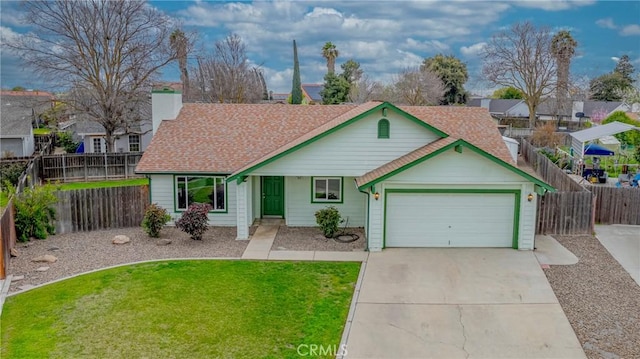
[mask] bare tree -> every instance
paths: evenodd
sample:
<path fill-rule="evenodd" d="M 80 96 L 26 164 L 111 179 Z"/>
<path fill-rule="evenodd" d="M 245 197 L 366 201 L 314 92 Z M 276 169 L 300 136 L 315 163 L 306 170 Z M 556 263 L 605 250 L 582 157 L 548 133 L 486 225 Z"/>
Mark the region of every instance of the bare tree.
<path fill-rule="evenodd" d="M 383 91 L 384 85 L 379 82 L 371 80 L 366 74 L 363 74 L 358 81 L 352 84 L 349 93 L 349 101 L 355 103 L 363 103 L 372 100 L 376 100 L 380 99 L 380 95 Z"/>
<path fill-rule="evenodd" d="M 514 24 L 510 30 L 501 32 L 493 36 L 484 49 L 483 60 L 483 74 L 489 81 L 501 86 L 511 86 L 521 91 L 529 110 L 529 124 L 530 128 L 535 128 L 536 110 L 543 97 L 551 93 L 555 88 L 556 63 L 551 48 L 551 31 L 545 27 L 537 28 L 528 22 Z"/>
<path fill-rule="evenodd" d="M 107 150 L 112 152 L 114 148 L 114 132 L 126 126 L 127 112 L 148 90 L 162 67 L 176 59 L 176 52 L 169 46 L 170 23 L 165 15 L 141 0 L 121 1 L 98 0 L 76 1 L 57 0 L 51 1 L 38 1 L 28 0 L 23 3 L 26 14 L 24 19 L 33 31 L 8 45 L 22 53 L 25 62 L 46 79 L 64 88 L 74 87 L 83 94 L 81 100 L 68 102 L 76 111 L 85 112 L 106 129 Z"/>
<path fill-rule="evenodd" d="M 198 92 L 200 100 L 204 102 L 233 103 L 257 103 L 266 96 L 266 84 L 259 68 L 250 65 L 246 52 L 246 47 L 240 36 L 236 34 L 232 34 L 215 43 L 213 53 L 198 59 L 198 67 L 192 71 L 195 75 L 198 88 L 193 90 Z"/>
<path fill-rule="evenodd" d="M 436 105 L 442 100 L 446 90 L 444 84 L 437 74 L 427 69 L 421 70 L 417 68 L 409 68 L 402 71 L 398 76 L 393 87 L 396 103 L 414 106 Z"/>

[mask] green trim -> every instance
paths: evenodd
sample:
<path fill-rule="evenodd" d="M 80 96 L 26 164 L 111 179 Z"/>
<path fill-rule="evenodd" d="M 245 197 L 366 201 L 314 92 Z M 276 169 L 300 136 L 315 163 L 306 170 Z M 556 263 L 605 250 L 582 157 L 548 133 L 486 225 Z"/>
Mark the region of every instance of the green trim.
<path fill-rule="evenodd" d="M 389 139 L 390 137 L 390 122 L 387 118 L 383 118 L 378 121 L 377 127 L 378 139 Z"/>
<path fill-rule="evenodd" d="M 462 145 L 456 145 L 454 148 L 456 152 L 461 153 L 463 152 L 463 148 Z"/>
<path fill-rule="evenodd" d="M 234 180 L 240 176 L 247 175 L 254 171 L 287 155 L 311 144 L 353 123 L 374 113 L 384 107 L 386 107 L 393 110 L 404 117 L 421 126 L 433 132 L 441 138 L 445 138 L 449 136 L 448 134 L 430 125 L 410 114 L 387 102 L 384 102 L 379 105 L 360 114 L 316 136 L 277 154 L 269 158 L 238 173 L 232 174 L 229 178 L 229 180 Z"/>
<path fill-rule="evenodd" d="M 513 223 L 512 246 L 513 249 L 518 249 L 520 218 L 521 190 L 519 189 L 474 189 L 462 188 L 458 189 L 454 188 L 430 188 L 426 189 L 385 189 L 384 202 L 383 239 L 382 248 L 386 248 L 387 222 L 387 199 L 389 193 L 402 193 L 453 194 L 467 193 L 468 194 L 514 194 L 515 198 L 514 203 L 514 216 Z"/>
<path fill-rule="evenodd" d="M 182 92 L 181 90 L 177 90 L 170 87 L 164 87 L 161 89 L 157 89 L 150 91 L 153 93 L 176 94 L 181 94 Z"/>
<path fill-rule="evenodd" d="M 498 158 L 475 146 L 461 139 L 454 142 L 439 149 L 382 176 L 367 183 L 363 184 L 358 188 L 362 189 L 377 184 L 404 171 L 444 152 L 452 148 L 456 148 L 458 146 L 467 148 L 474 152 L 507 169 L 523 177 L 543 189 L 550 192 L 556 192 L 555 188 L 541 180 L 534 177 L 514 166 Z"/>
<path fill-rule="evenodd" d="M 264 191 L 264 181 L 265 177 L 278 177 L 282 178 L 282 189 L 281 194 L 282 192 L 281 211 L 281 215 L 284 220 L 285 217 L 285 211 L 286 207 L 285 203 L 286 197 L 285 199 L 286 192 L 285 194 L 286 186 L 286 178 L 283 176 L 260 176 L 260 194 L 259 192 L 260 198 L 260 218 L 264 218 L 265 215 L 264 210 L 265 207 L 264 204 L 265 199 L 263 195 Z M 267 215 L 270 216 L 279 216 L 277 215 Z"/>
<path fill-rule="evenodd" d="M 311 203 L 338 204 L 344 203 L 344 177 L 336 176 L 311 176 Z M 341 184 L 340 193 L 340 197 L 339 201 L 323 200 L 315 200 L 315 178 L 320 179 L 340 179 Z M 327 184 L 327 191 L 328 189 L 328 182 Z"/>
<path fill-rule="evenodd" d="M 225 175 L 213 174 L 204 174 L 198 175 L 184 174 L 173 174 L 173 197 L 174 213 L 182 213 L 186 211 L 185 209 L 177 209 L 177 192 L 176 190 L 177 186 L 176 177 L 207 177 L 216 178 L 214 177 L 222 178 L 225 186 L 224 192 L 224 196 L 225 206 L 224 210 L 212 210 L 207 213 L 216 214 L 224 214 L 228 213 L 228 209 L 229 205 L 228 200 L 228 182 L 224 176 Z M 215 187 L 215 180 L 214 185 Z"/>
<path fill-rule="evenodd" d="M 236 181 L 238 183 L 236 184 L 241 184 L 242 182 L 246 182 L 248 177 L 250 176 L 241 176 L 239 177 L 238 177 Z"/>
<path fill-rule="evenodd" d="M 534 184 L 534 189 L 535 193 L 541 196 L 544 196 L 545 192 L 545 189 L 540 186 L 536 184 L 535 186 Z"/>

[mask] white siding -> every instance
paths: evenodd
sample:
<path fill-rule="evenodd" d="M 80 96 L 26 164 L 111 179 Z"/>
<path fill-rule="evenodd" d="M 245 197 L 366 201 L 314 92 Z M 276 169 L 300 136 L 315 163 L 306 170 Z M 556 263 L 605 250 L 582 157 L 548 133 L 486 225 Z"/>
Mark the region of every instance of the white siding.
<path fill-rule="evenodd" d="M 392 112 L 387 118 L 390 122 L 390 139 L 378 139 L 378 122 L 382 117 L 375 115 L 364 118 L 317 141 L 285 156 L 252 172 L 252 175 L 317 176 L 359 176 L 382 165 L 431 142 L 438 138 L 432 131 Z"/>
<path fill-rule="evenodd" d="M 30 156 L 34 153 L 35 149 L 35 141 L 34 137 L 33 130 L 31 127 L 29 130 L 29 135 L 24 138 L 24 156 Z"/>
<path fill-rule="evenodd" d="M 376 201 L 372 193 L 370 196 L 369 217 L 369 224 L 368 228 L 369 232 L 367 235 L 368 245 L 370 251 L 381 251 L 383 246 L 383 224 L 384 202 L 384 196 L 381 195 L 379 199 Z M 376 186 L 376 190 L 381 193 L 383 192 L 381 186 Z"/>
<path fill-rule="evenodd" d="M 174 175 L 150 175 L 151 181 L 151 203 L 157 203 L 168 211 L 172 218 L 171 225 L 173 225 L 174 221 L 180 217 L 183 213 L 175 211 L 174 202 Z M 236 186 L 236 181 L 227 182 L 226 193 L 226 197 L 227 213 L 209 213 L 209 224 L 217 226 L 236 226 L 237 213 Z"/>
<path fill-rule="evenodd" d="M 534 250 L 534 242 L 536 223 L 536 213 L 538 197 L 534 191 L 534 184 L 530 183 L 522 184 L 520 204 L 520 211 L 519 244 L 519 249 L 528 250 Z M 533 200 L 530 202 L 526 199 L 529 193 L 533 194 Z"/>
<path fill-rule="evenodd" d="M 311 177 L 285 177 L 285 212 L 286 224 L 289 226 L 317 226 L 314 213 L 318 210 L 330 206 L 335 206 L 340 212 L 343 219 L 348 220 L 348 226 L 353 227 L 364 227 L 365 223 L 366 207 L 366 194 L 359 192 L 355 186 L 353 177 L 343 177 L 343 203 L 312 203 L 311 198 L 312 186 Z"/>
<path fill-rule="evenodd" d="M 399 183 L 421 183 L 462 184 L 495 183 L 502 184 L 506 182 L 513 183 L 522 183 L 527 181 L 524 178 L 482 156 L 475 153 L 468 149 L 463 148 L 463 152 L 459 153 L 452 149 L 438 155 L 404 171 L 389 179 L 389 181 Z"/>

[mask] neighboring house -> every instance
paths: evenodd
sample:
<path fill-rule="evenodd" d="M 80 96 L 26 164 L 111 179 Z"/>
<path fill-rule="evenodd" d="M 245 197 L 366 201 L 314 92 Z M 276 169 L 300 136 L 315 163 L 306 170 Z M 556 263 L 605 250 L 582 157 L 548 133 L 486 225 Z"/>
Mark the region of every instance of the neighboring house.
<path fill-rule="evenodd" d="M 320 93 L 324 88 L 324 84 L 302 84 L 303 100 L 304 103 L 311 104 L 311 103 L 322 104 L 323 100 Z"/>
<path fill-rule="evenodd" d="M 480 98 L 474 98 L 469 100 L 467 106 L 474 107 L 479 107 L 486 108 L 492 116 L 499 119 L 502 118 L 528 118 L 529 111 L 527 105 L 523 100 L 515 99 L 502 99 Z"/>
<path fill-rule="evenodd" d="M 209 215 L 210 225 L 237 227 L 237 239 L 248 239 L 251 223 L 260 218 L 284 218 L 287 226 L 317 226 L 314 213 L 328 206 L 335 206 L 350 226 L 365 228 L 368 250 L 377 251 L 387 247 L 507 247 L 532 250 L 535 231 L 537 195 L 554 188 L 518 168 L 486 109 L 463 107 L 397 107 L 387 102 L 369 102 L 360 105 L 304 106 L 284 106 L 276 104 L 189 104 L 169 108 L 153 117 L 174 120 L 163 120 L 135 171 L 150 178 L 151 201 L 167 209 L 175 220 L 193 202 L 208 202 L 213 208 Z M 152 93 L 153 103 L 182 103 L 170 99 L 181 95 L 176 92 Z"/>
<path fill-rule="evenodd" d="M 39 123 L 40 117 L 43 113 L 52 108 L 54 97 L 52 94 L 46 92 L 32 91 L 2 91 L 0 94 L 0 155 L 5 156 L 30 156 L 34 153 L 35 145 L 33 131 L 33 127 Z"/>
<path fill-rule="evenodd" d="M 72 132 L 75 138 L 83 144 L 82 148 L 84 153 L 102 153 L 106 152 L 106 132 L 103 126 L 99 123 L 90 119 L 85 115 L 76 115 L 72 124 L 66 126 L 66 130 Z M 127 132 L 118 129 L 115 133 L 115 139 L 114 146 L 115 152 L 140 152 L 144 151 L 151 141 L 152 135 L 151 121 L 146 120 L 129 128 Z"/>

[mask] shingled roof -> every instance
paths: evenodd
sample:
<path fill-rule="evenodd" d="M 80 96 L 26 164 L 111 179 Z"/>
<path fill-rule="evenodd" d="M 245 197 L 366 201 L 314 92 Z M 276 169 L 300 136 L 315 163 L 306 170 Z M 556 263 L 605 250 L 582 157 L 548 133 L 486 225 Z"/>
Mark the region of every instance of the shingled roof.
<path fill-rule="evenodd" d="M 216 173 L 225 174 L 238 173 L 296 146 L 380 105 L 380 102 L 369 102 L 361 105 L 291 106 L 279 104 L 185 104 L 176 120 L 163 121 L 136 169 L 140 173 Z M 407 106 L 400 109 L 453 137 L 463 139 L 507 163 L 513 164 L 513 160 L 487 110 L 482 108 L 458 107 L 429 107 Z"/>

